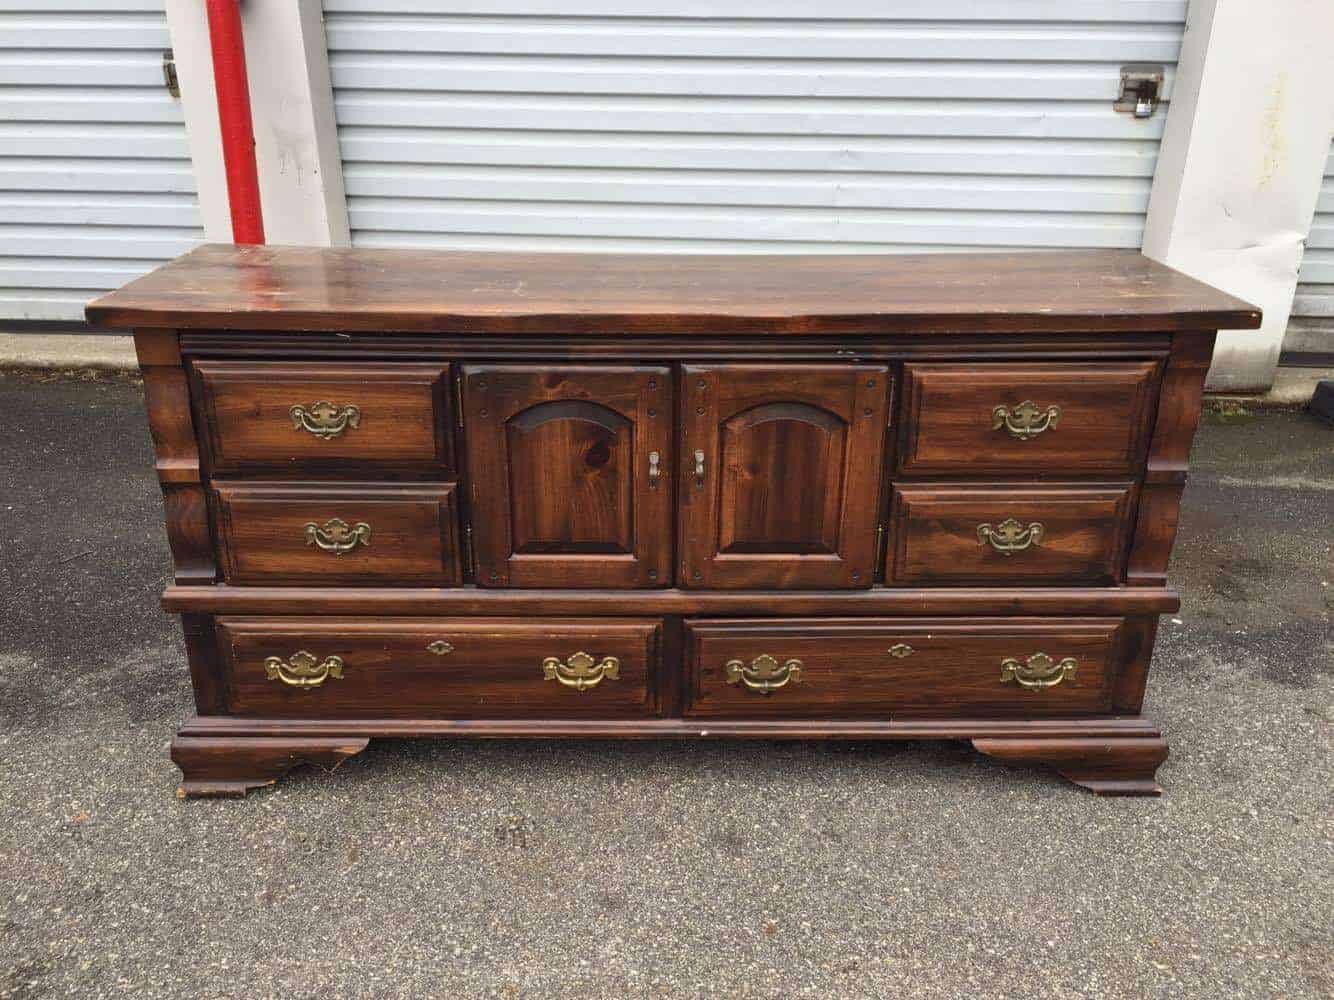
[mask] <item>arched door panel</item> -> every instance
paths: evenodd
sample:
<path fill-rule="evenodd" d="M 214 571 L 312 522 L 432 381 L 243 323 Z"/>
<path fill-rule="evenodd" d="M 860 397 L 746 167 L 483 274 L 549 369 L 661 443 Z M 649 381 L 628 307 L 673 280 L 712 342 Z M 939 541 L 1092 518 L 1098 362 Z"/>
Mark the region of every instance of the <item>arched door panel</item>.
<path fill-rule="evenodd" d="M 806 403 L 786 402 L 762 405 L 735 415 L 721 423 L 719 442 L 719 552 L 726 554 L 756 554 L 771 553 L 835 555 L 838 548 L 847 425 L 835 415 Z"/>
<path fill-rule="evenodd" d="M 690 587 L 777 588 L 869 587 L 874 579 L 889 379 L 886 366 L 792 365 L 788 366 L 690 365 L 684 367 L 681 441 L 679 581 Z"/>
<path fill-rule="evenodd" d="M 506 422 L 512 549 L 515 553 L 632 554 L 634 510 L 633 483 L 633 426 L 626 418 L 604 406 L 582 399 L 537 404 Z"/>
<path fill-rule="evenodd" d="M 474 365 L 463 367 L 463 406 L 469 477 L 469 500 L 479 586 L 595 588 L 666 586 L 670 581 L 672 389 L 669 370 L 663 366 L 596 365 L 553 368 L 544 365 Z"/>

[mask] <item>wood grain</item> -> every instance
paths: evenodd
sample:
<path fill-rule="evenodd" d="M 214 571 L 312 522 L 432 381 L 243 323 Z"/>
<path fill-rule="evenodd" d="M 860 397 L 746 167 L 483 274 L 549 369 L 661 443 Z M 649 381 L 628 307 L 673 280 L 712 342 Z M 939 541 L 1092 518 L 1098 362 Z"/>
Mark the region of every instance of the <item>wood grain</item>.
<path fill-rule="evenodd" d="M 225 617 L 218 620 L 219 643 L 223 655 L 229 711 L 235 715 L 279 717 L 514 717 L 564 715 L 576 718 L 648 715 L 661 622 L 643 619 L 490 620 L 329 618 L 255 619 Z M 342 678 L 331 678 L 316 688 L 301 689 L 268 678 L 263 663 L 270 656 L 286 659 L 303 649 L 318 657 L 339 656 L 344 662 Z M 619 659 L 619 676 L 581 691 L 544 678 L 543 660 L 552 656 L 564 661 L 582 651 L 599 660 L 610 655 Z M 450 650 L 440 655 L 426 648 L 437 640 L 447 642 Z"/>
<path fill-rule="evenodd" d="M 182 771 L 183 781 L 179 791 L 180 797 L 241 797 L 252 789 L 272 784 L 293 768 L 305 764 L 312 764 L 333 771 L 347 758 L 363 751 L 369 742 L 366 738 L 348 737 L 246 737 L 208 736 L 200 737 L 178 734 L 171 744 L 171 758 Z"/>
<path fill-rule="evenodd" d="M 1174 613 L 1181 607 L 1177 591 L 1167 587 L 907 587 L 877 587 L 867 590 L 804 591 L 742 590 L 617 590 L 442 588 L 295 587 L 169 586 L 161 604 L 170 613 L 290 614 L 465 615 L 495 616 L 556 614 L 567 615 L 892 615 L 1124 615 Z"/>
<path fill-rule="evenodd" d="M 684 366 L 682 370 L 680 451 L 678 460 L 680 584 L 693 588 L 868 588 L 874 579 L 883 447 L 889 391 L 888 369 L 882 365 Z"/>
<path fill-rule="evenodd" d="M 341 483 L 219 483 L 213 489 L 220 557 L 225 579 L 232 584 L 302 584 L 325 587 L 347 584 L 376 584 L 381 586 L 454 585 L 460 583 L 458 524 L 454 485 Z M 321 529 L 336 517 L 349 527 L 367 524 L 369 541 L 344 552 L 326 551 L 310 541 L 305 525 L 314 524 Z"/>
<path fill-rule="evenodd" d="M 1105 711 L 1110 707 L 1116 637 L 1121 621 L 1113 619 L 1061 619 L 966 620 L 937 618 L 899 621 L 805 619 L 781 621 L 731 620 L 687 623 L 688 673 L 687 717 L 749 717 L 766 718 L 886 716 L 900 717 L 948 714 L 1066 716 Z M 767 695 L 728 682 L 723 666 L 732 659 L 748 662 L 766 653 L 781 662 L 793 658 L 801 661 L 801 679 Z M 1058 660 L 1071 656 L 1078 661 L 1073 676 L 1048 690 L 1035 691 L 1001 680 L 1001 661 L 1010 656 L 1022 661 L 1041 651 Z M 890 654 L 895 647 L 909 652 L 901 658 Z"/>
<path fill-rule="evenodd" d="M 660 587 L 671 583 L 672 393 L 670 369 L 653 365 L 564 367 L 484 364 L 463 366 L 463 394 L 474 543 L 476 547 L 479 586 Z M 658 476 L 653 479 L 651 456 L 658 454 Z"/>
<path fill-rule="evenodd" d="M 1090 485 L 1017 483 L 966 485 L 923 484 L 900 485 L 894 489 L 888 581 L 892 584 L 974 585 L 980 583 L 1116 583 L 1123 572 L 1134 492 L 1133 484 Z M 1010 518 L 1027 528 L 1034 523 L 1043 525 L 1040 541 L 1008 556 L 978 538 L 978 525 L 986 524 L 995 529 Z"/>
<path fill-rule="evenodd" d="M 1163 792 L 1154 775 L 1169 754 L 1166 742 L 1158 735 L 1134 738 L 1114 739 L 1081 737 L 1069 738 L 981 738 L 972 740 L 973 746 L 980 752 L 1010 763 L 1043 764 L 1052 767 L 1069 780 L 1101 795 L 1116 796 L 1157 796 Z"/>
<path fill-rule="evenodd" d="M 359 472 L 405 469 L 420 476 L 446 473 L 452 469 L 448 366 L 432 364 L 355 364 L 278 362 L 243 362 L 203 360 L 194 363 L 197 405 L 211 473 L 222 474 L 340 477 Z M 321 437 L 294 425 L 290 411 L 293 406 L 311 407 L 320 402 L 330 402 L 337 408 L 356 406 L 360 418 L 333 437 Z"/>
<path fill-rule="evenodd" d="M 179 352 L 176 330 L 143 329 L 135 331 L 135 346 L 142 375 L 149 428 L 154 447 L 155 467 L 163 495 L 167 538 L 173 559 L 176 584 L 205 584 L 215 581 L 217 574 L 207 503 L 201 479 L 201 463 L 189 401 L 189 387 Z"/>
<path fill-rule="evenodd" d="M 1126 577 L 1129 584 L 1150 586 L 1164 583 L 1178 522 L 1181 496 L 1187 479 L 1189 454 L 1202 410 L 1204 382 L 1210 365 L 1215 335 L 1211 333 L 1175 337 L 1165 371 L 1153 430 Z"/>
<path fill-rule="evenodd" d="M 753 331 L 767 336 L 909 331 L 915 334 L 1257 328 L 1258 309 L 1129 250 L 1106 250 L 1018 253 L 899 255 L 702 255 L 485 253 L 445 251 L 206 245 L 88 305 L 86 318 L 97 326 L 163 326 L 225 330 L 285 330 L 440 331 L 480 335 L 559 332 L 673 333 L 683 337 Z"/>
<path fill-rule="evenodd" d="M 1159 367 L 1155 361 L 1108 364 L 1003 363 L 991 364 L 905 364 L 899 473 L 910 476 L 949 474 L 998 475 L 1013 479 L 1054 473 L 1124 476 L 1137 474 L 1142 468 Z M 1053 427 L 1025 440 L 994 426 L 993 411 L 997 405 L 1013 408 L 1029 400 L 1045 411 L 1049 406 L 1059 406 L 1060 414 Z"/>

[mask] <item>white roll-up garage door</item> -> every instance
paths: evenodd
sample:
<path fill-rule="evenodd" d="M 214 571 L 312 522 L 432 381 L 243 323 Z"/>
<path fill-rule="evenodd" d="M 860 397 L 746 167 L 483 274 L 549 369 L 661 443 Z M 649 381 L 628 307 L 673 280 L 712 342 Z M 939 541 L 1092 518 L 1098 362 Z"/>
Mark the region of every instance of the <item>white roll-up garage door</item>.
<path fill-rule="evenodd" d="M 1332 146 L 1299 274 L 1299 283 L 1292 311 L 1294 317 L 1316 317 L 1334 322 L 1334 146 Z"/>
<path fill-rule="evenodd" d="M 164 86 L 162 56 L 169 43 L 162 0 L 0 0 L 0 320 L 80 320 L 87 300 L 136 277 L 199 242 L 202 232 L 180 108 Z"/>
<path fill-rule="evenodd" d="M 353 241 L 356 245 L 555 249 L 820 251 L 985 248 L 1138 247 L 1166 108 L 1143 120 L 1113 110 L 1123 63 L 1164 63 L 1169 97 L 1185 18 L 1185 0 L 827 0 L 669 0 L 324 0 Z"/>

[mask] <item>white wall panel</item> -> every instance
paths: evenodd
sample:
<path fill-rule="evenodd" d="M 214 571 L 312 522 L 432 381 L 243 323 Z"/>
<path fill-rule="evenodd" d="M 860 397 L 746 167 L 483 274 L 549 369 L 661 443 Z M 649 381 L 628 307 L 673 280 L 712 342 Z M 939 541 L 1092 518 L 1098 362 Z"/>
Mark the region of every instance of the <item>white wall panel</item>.
<path fill-rule="evenodd" d="M 80 321 L 86 301 L 193 247 L 202 236 L 192 174 L 179 107 L 164 88 L 161 52 L 170 46 L 161 0 L 0 0 L 0 319 Z"/>
<path fill-rule="evenodd" d="M 1122 63 L 1163 62 L 1169 99 L 1186 10 L 1185 0 L 934 0 L 930 2 L 673 0 L 325 0 L 326 29 L 353 239 L 356 245 L 564 249 L 815 251 L 1041 247 L 1138 247 L 1166 106 L 1147 121 L 1113 111 Z"/>

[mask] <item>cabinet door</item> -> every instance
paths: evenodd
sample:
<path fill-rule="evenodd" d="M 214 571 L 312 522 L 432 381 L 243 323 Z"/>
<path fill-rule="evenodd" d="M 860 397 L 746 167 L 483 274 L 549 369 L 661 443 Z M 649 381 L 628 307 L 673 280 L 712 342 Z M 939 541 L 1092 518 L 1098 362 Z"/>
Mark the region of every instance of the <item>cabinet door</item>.
<path fill-rule="evenodd" d="M 684 366 L 680 461 L 681 579 L 685 586 L 732 588 L 869 588 L 875 571 L 879 501 L 888 401 L 888 370 L 880 365 Z"/>
<path fill-rule="evenodd" d="M 483 586 L 588 588 L 666 586 L 671 576 L 672 389 L 669 369 L 664 366 L 596 365 L 565 367 L 477 364 L 464 367 L 463 390 L 465 440 L 469 473 L 469 495 L 479 584 Z"/>

